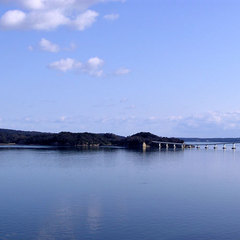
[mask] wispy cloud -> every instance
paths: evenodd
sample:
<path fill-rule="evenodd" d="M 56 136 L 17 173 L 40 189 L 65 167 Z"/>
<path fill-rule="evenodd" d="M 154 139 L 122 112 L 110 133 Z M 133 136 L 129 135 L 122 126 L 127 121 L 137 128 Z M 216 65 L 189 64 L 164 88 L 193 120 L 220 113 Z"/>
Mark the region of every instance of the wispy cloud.
<path fill-rule="evenodd" d="M 211 112 L 194 114 L 190 116 L 172 116 L 167 119 L 171 122 L 176 126 L 174 128 L 183 135 L 192 136 L 206 137 L 213 136 L 211 137 L 218 136 L 222 137 L 227 136 L 237 136 L 240 132 L 240 111 L 225 112 L 209 111 Z"/>
<path fill-rule="evenodd" d="M 115 71 L 115 75 L 119 75 L 117 76 L 129 74 L 131 71 L 130 69 L 126 68 L 120 68 Z"/>
<path fill-rule="evenodd" d="M 72 42 L 67 46 L 59 46 L 59 44 L 51 42 L 51 41 L 45 38 L 43 38 L 38 42 L 37 46 L 36 44 L 30 45 L 28 46 L 28 50 L 31 51 L 39 49 L 43 51 L 54 53 L 57 53 L 61 51 L 74 51 L 77 47 L 77 45 L 73 42 Z"/>
<path fill-rule="evenodd" d="M 74 51 L 77 47 L 77 45 L 73 42 L 71 42 L 69 46 L 64 48 L 62 48 L 66 51 Z"/>
<path fill-rule="evenodd" d="M 34 49 L 32 45 L 29 45 L 28 48 L 29 51 L 33 51 Z"/>
<path fill-rule="evenodd" d="M 108 14 L 104 16 L 104 19 L 112 21 L 116 20 L 120 17 L 119 14 Z"/>
<path fill-rule="evenodd" d="M 135 115 L 134 111 L 126 109 L 123 112 L 115 116 L 108 114 L 100 116 L 86 115 L 69 116 L 63 113 L 58 116 L 46 118 L 37 118 L 32 116 L 28 116 L 21 118 L 10 119 L 0 117 L 0 128 L 6 128 L 48 131 L 72 131 L 77 132 L 81 131 L 100 132 L 112 132 L 123 135 L 129 135 L 136 132 L 143 131 L 150 131 L 160 136 L 191 137 L 240 137 L 240 111 L 226 112 L 210 112 L 188 116 L 175 116 L 163 117 L 151 115 L 143 117 Z"/>

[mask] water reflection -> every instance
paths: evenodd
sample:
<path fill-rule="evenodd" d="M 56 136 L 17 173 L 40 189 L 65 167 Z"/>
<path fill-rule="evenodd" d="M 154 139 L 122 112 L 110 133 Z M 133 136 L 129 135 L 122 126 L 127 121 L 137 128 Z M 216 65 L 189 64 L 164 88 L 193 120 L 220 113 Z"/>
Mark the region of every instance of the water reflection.
<path fill-rule="evenodd" d="M 95 234 L 99 229 L 101 225 L 101 215 L 102 215 L 100 203 L 99 199 L 95 196 L 91 196 L 90 200 L 89 198 L 89 203 L 87 211 L 87 220 L 86 220 L 90 235 L 91 234 Z"/>
<path fill-rule="evenodd" d="M 0 223 L 0 239 L 12 240 L 53 239 L 64 240 L 73 239 L 80 240 L 84 239 L 128 240 L 148 239 L 155 240 L 174 239 L 183 240 L 187 239 L 216 240 L 228 239 L 233 240 L 240 238 L 239 204 L 240 200 L 240 152 L 229 150 L 224 151 L 212 149 L 164 151 L 128 151 L 124 149 L 95 149 L 91 150 L 69 149 L 7 149 L 1 148 L 0 153 L 0 210 L 1 214 Z"/>

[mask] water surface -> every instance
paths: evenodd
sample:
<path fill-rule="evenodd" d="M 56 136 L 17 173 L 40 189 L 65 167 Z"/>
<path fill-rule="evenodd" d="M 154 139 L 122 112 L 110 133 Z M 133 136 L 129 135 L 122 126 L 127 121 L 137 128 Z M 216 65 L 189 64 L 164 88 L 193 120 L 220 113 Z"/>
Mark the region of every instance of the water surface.
<path fill-rule="evenodd" d="M 0 147 L 0 240 L 75 240 L 172 240 L 233 240 L 240 239 L 240 151 L 199 150 L 139 152 L 120 149 L 81 150 L 65 150 L 46 148 L 12 148 Z"/>

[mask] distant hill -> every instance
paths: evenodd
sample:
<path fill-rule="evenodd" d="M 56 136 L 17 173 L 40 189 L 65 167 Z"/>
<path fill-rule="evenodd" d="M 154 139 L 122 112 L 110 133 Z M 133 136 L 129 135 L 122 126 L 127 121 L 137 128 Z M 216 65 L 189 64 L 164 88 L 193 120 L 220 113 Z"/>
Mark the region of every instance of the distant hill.
<path fill-rule="evenodd" d="M 183 143 L 184 141 L 177 138 L 174 138 L 160 137 L 151 133 L 147 132 L 141 132 L 136 134 L 135 134 L 126 138 L 125 139 L 125 145 L 129 148 L 137 148 L 144 142 L 149 146 L 153 147 L 155 146 L 156 148 L 156 145 L 152 143 L 153 141 L 168 142 Z"/>
<path fill-rule="evenodd" d="M 156 135 L 152 134 L 148 132 L 142 132 L 126 137 L 117 135 L 110 133 L 102 133 L 98 134 L 94 133 L 86 133 L 88 132 L 80 133 L 63 132 L 57 133 L 49 133 L 29 131 L 23 131 L 4 129 L 0 129 L 0 144 L 7 144 L 30 145 L 36 145 L 59 146 L 70 146 L 74 147 L 79 146 L 120 146 L 130 148 L 137 148 L 141 147 L 144 142 L 148 145 L 151 146 L 153 141 L 157 141 L 176 142 L 181 143 L 184 141 L 177 138 L 160 137 Z"/>

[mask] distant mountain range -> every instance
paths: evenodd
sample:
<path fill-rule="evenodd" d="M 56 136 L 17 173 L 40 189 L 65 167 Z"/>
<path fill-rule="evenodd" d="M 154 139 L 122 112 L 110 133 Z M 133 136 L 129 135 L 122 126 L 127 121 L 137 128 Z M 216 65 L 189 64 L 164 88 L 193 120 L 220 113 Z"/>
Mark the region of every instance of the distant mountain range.
<path fill-rule="evenodd" d="M 144 142 L 148 146 L 154 146 L 153 141 L 172 142 L 178 143 L 182 143 L 184 141 L 178 138 L 174 138 L 160 137 L 151 133 L 147 132 L 142 132 L 126 137 L 117 135 L 110 133 L 100 133 L 100 134 L 84 132 L 85 133 L 73 133 L 69 132 L 51 133 L 40 132 L 30 131 L 24 131 L 4 129 L 0 129 L 0 144 L 7 144 L 30 145 L 35 145 L 58 146 L 85 147 L 89 146 L 93 147 L 100 146 L 117 146 L 129 148 L 138 148 L 142 147 Z"/>

